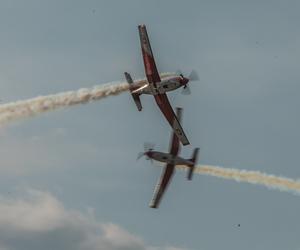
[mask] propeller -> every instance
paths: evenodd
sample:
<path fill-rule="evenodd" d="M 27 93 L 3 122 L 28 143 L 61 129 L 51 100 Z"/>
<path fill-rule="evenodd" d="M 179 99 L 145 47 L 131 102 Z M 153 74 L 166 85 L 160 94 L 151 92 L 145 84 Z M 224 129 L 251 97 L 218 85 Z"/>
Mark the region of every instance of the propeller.
<path fill-rule="evenodd" d="M 181 93 L 184 95 L 190 95 L 191 93 L 190 87 L 187 85 L 185 85 L 182 90 Z"/>
<path fill-rule="evenodd" d="M 188 77 L 190 81 L 199 81 L 199 77 L 197 72 L 194 70 L 193 69 L 189 75 L 189 77 Z"/>
<path fill-rule="evenodd" d="M 155 144 L 151 143 L 147 142 L 149 143 L 144 143 L 144 152 L 142 152 L 138 153 L 137 160 L 138 160 L 144 156 L 146 156 L 146 160 L 150 160 L 152 164 L 153 162 L 153 160 L 146 155 L 146 153 L 153 150 L 155 146 Z"/>
<path fill-rule="evenodd" d="M 175 74 L 178 75 L 182 76 L 183 78 L 183 74 L 181 70 L 176 70 Z"/>
<path fill-rule="evenodd" d="M 144 149 L 145 153 L 147 151 L 152 151 L 154 149 L 155 145 L 155 144 L 147 142 L 145 143 L 144 144 Z"/>
<path fill-rule="evenodd" d="M 190 81 L 198 81 L 199 79 L 198 73 L 194 70 L 192 70 L 188 77 L 190 83 Z M 189 83 L 185 84 L 182 90 L 182 94 L 186 95 L 190 95 L 191 93 L 191 91 L 188 84 Z M 176 73 L 182 77 L 184 77 L 183 73 L 179 70 L 177 70 Z"/>
<path fill-rule="evenodd" d="M 197 72 L 196 70 L 192 70 L 187 78 L 190 80 L 188 81 L 199 81 L 199 77 Z M 176 70 L 176 75 L 181 75 L 179 76 L 184 77 L 184 75 L 181 70 Z"/>
<path fill-rule="evenodd" d="M 151 164 L 153 164 L 153 159 L 148 157 L 149 156 L 147 156 L 146 155 L 145 152 L 140 152 L 137 157 L 137 161 L 138 160 L 144 156 L 145 156 L 147 157 L 145 157 L 147 159 L 145 160 L 150 160 Z"/>
<path fill-rule="evenodd" d="M 144 152 L 140 152 L 139 154 L 138 152 L 137 160 L 138 160 L 144 156 L 146 154 Z"/>

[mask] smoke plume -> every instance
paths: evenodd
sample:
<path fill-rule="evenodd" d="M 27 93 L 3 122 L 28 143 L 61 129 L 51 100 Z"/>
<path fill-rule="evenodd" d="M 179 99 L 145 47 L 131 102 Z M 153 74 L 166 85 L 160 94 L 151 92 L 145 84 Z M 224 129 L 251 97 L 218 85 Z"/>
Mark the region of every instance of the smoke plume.
<path fill-rule="evenodd" d="M 85 88 L 74 91 L 65 92 L 52 95 L 45 96 L 41 96 L 31 99 L 18 101 L 0 105 L 0 126 L 13 121 L 23 118 L 35 116 L 42 113 L 55 110 L 61 108 L 75 105 L 80 104 L 84 104 L 93 101 L 99 100 L 105 97 L 113 95 L 117 95 L 125 91 L 129 91 L 129 85 L 126 83 L 121 83 L 119 84 L 108 84 L 100 86 L 96 86 L 92 88 Z"/>
<path fill-rule="evenodd" d="M 264 186 L 268 188 L 283 191 L 287 191 L 296 194 L 300 195 L 300 182 L 296 180 L 284 177 L 280 177 L 259 172 L 260 171 L 253 171 L 241 170 L 230 168 L 225 168 L 214 166 L 204 165 L 200 165 L 195 168 L 194 172 L 199 174 L 212 176 L 235 181 L 240 182 L 244 182 Z M 186 170 L 187 168 L 186 166 L 182 166 L 180 165 L 175 168 Z"/>
<path fill-rule="evenodd" d="M 130 86 L 129 83 L 110 83 L 96 86 L 92 88 L 86 88 L 80 89 L 76 91 L 72 91 L 64 92 L 52 95 L 42 96 L 36 97 L 31 99 L 23 100 L 18 101 L 0 105 L 0 126 L 10 122 L 24 118 L 32 117 L 49 111 L 53 111 L 57 109 L 76 105 L 83 104 L 102 99 L 109 96 L 118 95 L 124 92 L 129 90 Z M 141 86 L 148 82 L 144 79 L 137 79 L 134 84 L 136 86 Z M 174 73 L 163 73 L 160 75 L 162 79 L 174 75 Z"/>

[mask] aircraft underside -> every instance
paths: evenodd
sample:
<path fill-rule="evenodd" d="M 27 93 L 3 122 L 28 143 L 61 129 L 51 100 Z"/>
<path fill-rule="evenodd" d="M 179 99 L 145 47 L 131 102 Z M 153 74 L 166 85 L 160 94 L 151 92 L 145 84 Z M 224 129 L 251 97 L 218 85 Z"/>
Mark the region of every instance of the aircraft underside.
<path fill-rule="evenodd" d="M 175 80 L 167 80 L 169 81 L 164 81 L 157 83 L 156 84 L 156 88 L 155 88 L 148 84 L 145 85 L 136 90 L 136 93 L 143 94 L 153 95 L 158 94 L 162 94 L 167 92 L 172 91 L 176 89 L 181 87 L 181 84 Z"/>
<path fill-rule="evenodd" d="M 152 159 L 153 159 L 160 162 L 171 163 L 175 165 L 190 165 L 194 163 L 191 161 L 178 156 L 174 156 L 168 153 L 158 152 L 153 151 L 151 155 Z"/>

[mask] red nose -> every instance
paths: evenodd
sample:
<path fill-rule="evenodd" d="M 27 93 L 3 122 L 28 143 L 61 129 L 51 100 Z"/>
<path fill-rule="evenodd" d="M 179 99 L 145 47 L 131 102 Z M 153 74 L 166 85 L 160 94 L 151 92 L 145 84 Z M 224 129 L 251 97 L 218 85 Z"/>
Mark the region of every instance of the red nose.
<path fill-rule="evenodd" d="M 181 80 L 181 84 L 186 85 L 189 81 L 189 79 L 185 77 L 182 77 Z"/>
<path fill-rule="evenodd" d="M 145 155 L 150 158 L 152 157 L 153 153 L 151 151 L 147 151 L 146 153 L 145 151 Z"/>

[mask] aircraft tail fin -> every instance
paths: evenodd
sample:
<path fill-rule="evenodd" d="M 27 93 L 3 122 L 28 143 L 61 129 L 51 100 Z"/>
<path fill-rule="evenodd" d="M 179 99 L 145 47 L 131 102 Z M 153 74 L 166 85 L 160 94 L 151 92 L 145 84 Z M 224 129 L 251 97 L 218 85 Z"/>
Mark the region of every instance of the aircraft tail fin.
<path fill-rule="evenodd" d="M 194 163 L 190 165 L 189 168 L 187 175 L 187 179 L 190 180 L 192 180 L 193 172 L 194 172 L 195 164 L 196 164 L 198 160 L 199 150 L 200 150 L 199 148 L 195 148 L 191 159 L 189 160 Z"/>
<path fill-rule="evenodd" d="M 130 87 L 130 91 L 134 101 L 139 111 L 143 110 L 142 109 L 142 107 L 139 95 L 141 95 L 137 93 L 133 93 L 131 92 L 135 89 L 131 88 Z M 125 77 L 128 84 L 130 84 L 130 85 L 134 83 L 131 76 L 128 72 L 124 72 Z"/>

